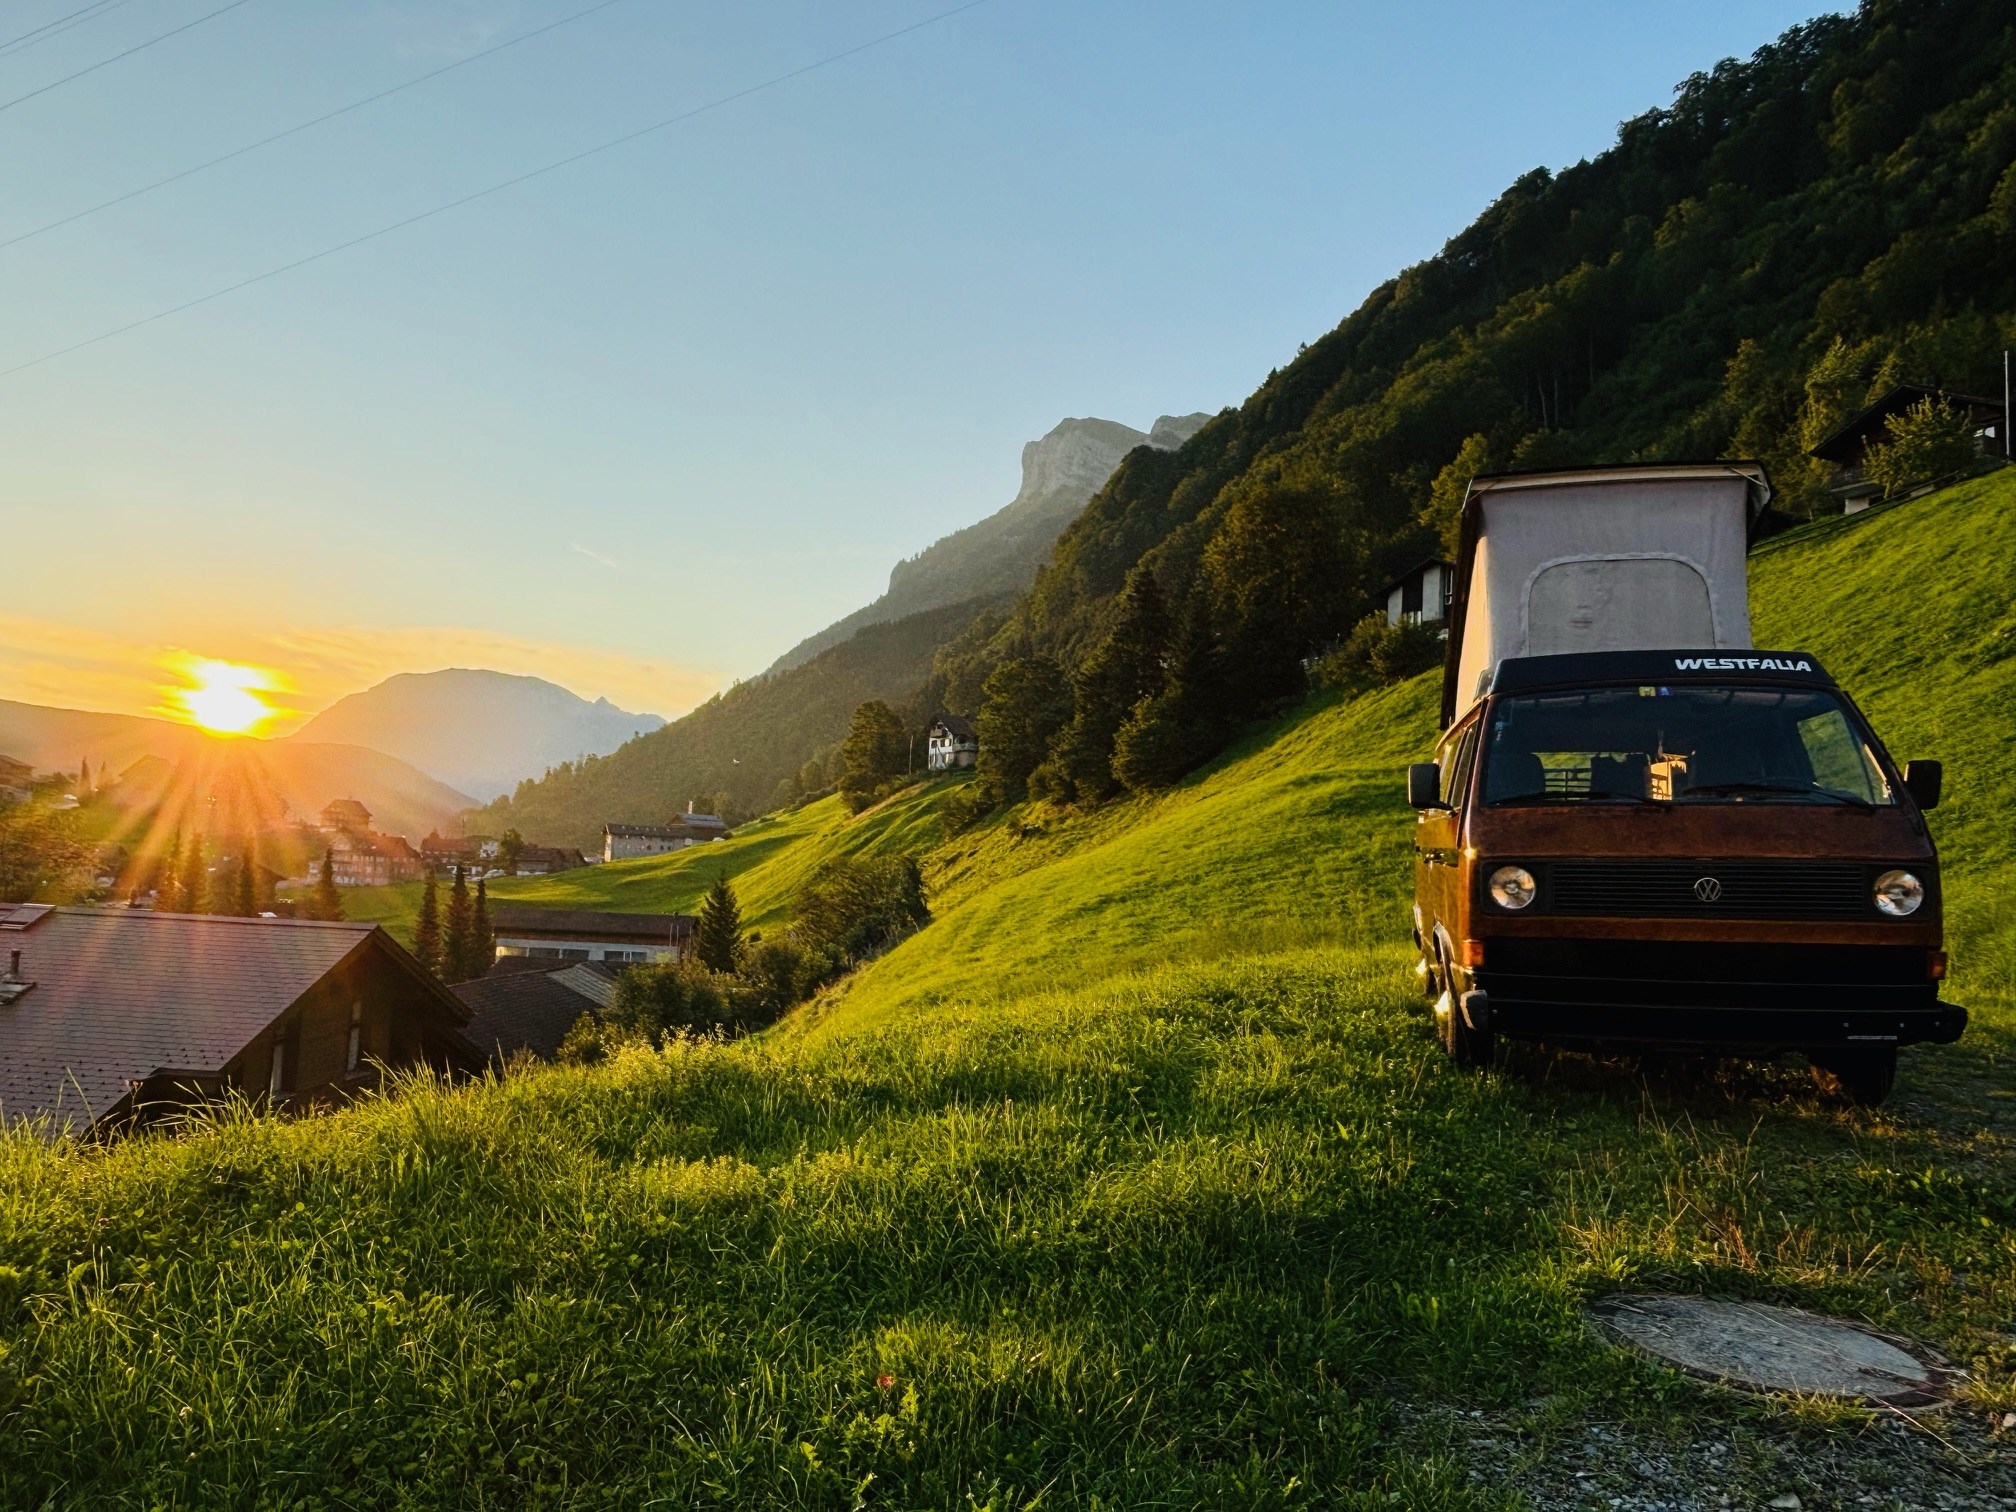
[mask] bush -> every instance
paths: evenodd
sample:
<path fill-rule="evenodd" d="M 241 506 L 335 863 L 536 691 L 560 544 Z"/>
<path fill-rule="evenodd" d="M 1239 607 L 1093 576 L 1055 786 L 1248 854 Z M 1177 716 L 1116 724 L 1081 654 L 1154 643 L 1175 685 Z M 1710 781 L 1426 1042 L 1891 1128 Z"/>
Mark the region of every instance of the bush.
<path fill-rule="evenodd" d="M 1968 413 L 1927 396 L 1890 421 L 1887 441 L 1868 447 L 1867 472 L 1870 480 L 1881 486 L 1886 497 L 1897 495 L 1916 485 L 1970 469 L 1980 456 Z"/>
<path fill-rule="evenodd" d="M 1440 622 L 1428 621 L 1390 626 L 1384 613 L 1374 613 L 1358 621 L 1342 646 L 1318 659 L 1311 673 L 1316 686 L 1356 693 L 1402 681 L 1444 664 L 1446 642 Z"/>
<path fill-rule="evenodd" d="M 656 1046 L 677 1032 L 739 1032 L 747 1028 L 745 1005 L 737 1001 L 734 978 L 708 970 L 692 958 L 635 965 L 622 973 L 603 1022 L 624 1038 L 643 1039 Z"/>
<path fill-rule="evenodd" d="M 912 856 L 837 859 L 817 871 L 799 894 L 794 906 L 795 941 L 804 949 L 829 952 L 850 961 L 877 954 L 930 920 L 918 864 Z"/>

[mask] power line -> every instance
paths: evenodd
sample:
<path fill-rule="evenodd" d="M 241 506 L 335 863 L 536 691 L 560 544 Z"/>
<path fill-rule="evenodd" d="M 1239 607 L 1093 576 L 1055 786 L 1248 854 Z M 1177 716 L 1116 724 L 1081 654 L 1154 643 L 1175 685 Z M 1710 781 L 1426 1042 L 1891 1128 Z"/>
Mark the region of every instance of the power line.
<path fill-rule="evenodd" d="M 0 111 L 8 110 L 19 104 L 44 94 L 176 35 L 180 34 L 250 2 L 250 0 L 232 0 L 226 4 L 202 16 L 36 89 L 0 104 Z"/>
<path fill-rule="evenodd" d="M 0 54 L 21 50 L 46 40 L 109 10 L 119 8 L 131 0 L 94 0 L 90 4 L 21 34 L 0 44 Z"/>
<path fill-rule="evenodd" d="M 602 0 L 596 4 L 526 33 L 223 154 L 70 215 L 0 241 L 1 250 L 91 216 L 244 155 L 361 108 L 606 9 L 623 0 Z"/>
<path fill-rule="evenodd" d="M 627 144 L 871 50 L 979 7 L 988 0 L 969 0 L 957 6 L 635 130 L 276 267 L 10 367 L 0 369 L 2 379 L 224 297 Z"/>

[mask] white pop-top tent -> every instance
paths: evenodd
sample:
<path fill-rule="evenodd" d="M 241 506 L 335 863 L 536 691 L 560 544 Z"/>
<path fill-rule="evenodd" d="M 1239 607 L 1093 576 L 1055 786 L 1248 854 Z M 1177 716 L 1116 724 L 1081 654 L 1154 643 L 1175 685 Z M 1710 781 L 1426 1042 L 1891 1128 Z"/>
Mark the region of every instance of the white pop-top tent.
<path fill-rule="evenodd" d="M 1714 463 L 1634 465 L 1476 478 L 1467 492 L 1450 633 L 1452 654 L 1444 691 L 1444 724 L 1453 721 L 1483 693 L 1497 664 L 1505 658 L 1622 650 L 1750 648 L 1746 569 L 1749 529 L 1771 495 L 1762 465 L 1751 462 Z"/>

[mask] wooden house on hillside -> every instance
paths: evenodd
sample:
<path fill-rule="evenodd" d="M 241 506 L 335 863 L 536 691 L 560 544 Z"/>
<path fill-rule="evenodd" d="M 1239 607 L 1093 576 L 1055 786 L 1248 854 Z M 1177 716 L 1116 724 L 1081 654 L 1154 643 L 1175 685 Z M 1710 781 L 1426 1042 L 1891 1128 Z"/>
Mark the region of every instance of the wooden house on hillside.
<path fill-rule="evenodd" d="M 2006 418 L 2002 401 L 1914 384 L 1898 384 L 1843 424 L 1811 450 L 1810 455 L 1835 466 L 1826 486 L 1831 495 L 1842 500 L 1845 514 L 1859 511 L 1882 496 L 1882 488 L 1868 477 L 1870 449 L 1891 439 L 1891 423 L 1914 406 L 1930 398 L 1966 413 L 1979 452 L 1983 457 L 2008 458 Z"/>
<path fill-rule="evenodd" d="M 980 745 L 976 724 L 968 717 L 944 713 L 932 722 L 927 733 L 927 770 L 936 773 L 973 768 L 976 764 Z"/>
<path fill-rule="evenodd" d="M 1455 581 L 1455 565 L 1444 559 L 1431 557 L 1418 562 L 1397 576 L 1382 589 L 1380 596 L 1385 599 L 1388 624 L 1393 626 L 1423 622 L 1441 622 L 1447 619 Z"/>

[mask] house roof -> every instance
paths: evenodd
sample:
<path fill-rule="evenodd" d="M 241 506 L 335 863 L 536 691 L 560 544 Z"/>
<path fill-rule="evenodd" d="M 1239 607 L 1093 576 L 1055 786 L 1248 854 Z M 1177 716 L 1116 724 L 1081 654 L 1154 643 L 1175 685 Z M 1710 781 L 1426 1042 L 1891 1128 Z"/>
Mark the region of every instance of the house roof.
<path fill-rule="evenodd" d="M 604 835 L 615 838 L 679 839 L 726 836 L 727 827 L 724 821 L 712 815 L 689 815 L 670 825 L 649 825 L 614 823 L 605 823 Z"/>
<path fill-rule="evenodd" d="M 569 935 L 673 945 L 691 936 L 696 921 L 693 916 L 678 914 L 638 914 L 549 908 L 492 901 L 490 908 L 492 928 L 496 935 L 524 937 Z"/>
<path fill-rule="evenodd" d="M 267 1026 L 340 964 L 360 952 L 379 950 L 421 992 L 433 997 L 451 1025 L 462 1022 L 463 1008 L 375 924 L 236 917 L 30 905 L 0 912 L 0 962 L 16 948 L 22 952 L 20 976 L 35 985 L 0 1010 L 0 1119 L 49 1118 L 52 1134 L 85 1128 L 119 1104 L 135 1083 L 164 1071 L 217 1074 Z"/>
<path fill-rule="evenodd" d="M 1438 566 L 1453 576 L 1455 564 L 1446 559 L 1431 556 L 1423 558 L 1396 575 L 1378 591 L 1377 597 L 1383 598 L 1431 566 Z"/>
<path fill-rule="evenodd" d="M 544 962 L 544 969 L 496 973 L 457 985 L 451 989 L 471 1013 L 465 1034 L 487 1058 L 500 1065 L 522 1051 L 544 1060 L 554 1059 L 569 1029 L 584 1013 L 597 1014 L 614 999 L 616 974 L 599 963 L 580 962 L 559 966 Z"/>
<path fill-rule="evenodd" d="M 1897 384 L 1841 425 L 1808 452 L 1813 457 L 1846 465 L 1858 462 L 1867 445 L 1886 430 L 1891 417 L 1928 398 L 1938 398 L 1977 413 L 1991 413 L 1999 419 L 2003 406 L 2000 400 L 1917 384 Z"/>
<path fill-rule="evenodd" d="M 971 719 L 965 716 L 947 713 L 939 715 L 933 722 L 934 727 L 942 727 L 954 738 L 966 740 L 978 740 L 977 728 Z"/>

